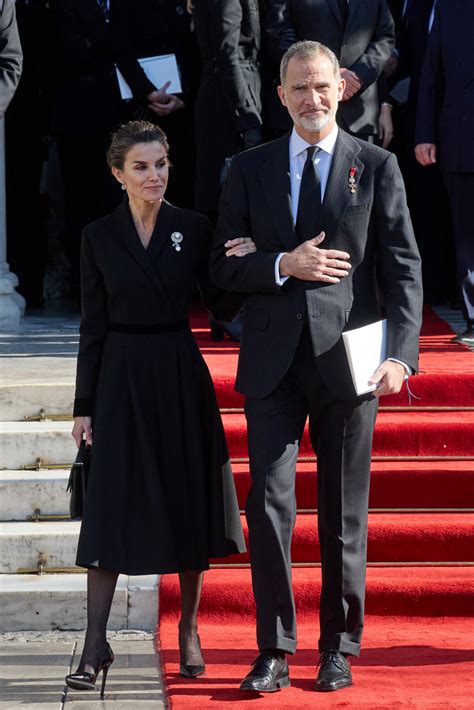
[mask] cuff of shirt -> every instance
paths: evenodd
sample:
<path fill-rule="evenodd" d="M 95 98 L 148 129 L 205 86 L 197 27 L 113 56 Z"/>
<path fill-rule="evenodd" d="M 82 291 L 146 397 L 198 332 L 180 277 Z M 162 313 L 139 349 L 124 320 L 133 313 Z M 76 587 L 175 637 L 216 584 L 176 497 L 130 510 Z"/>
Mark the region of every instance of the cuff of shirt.
<path fill-rule="evenodd" d="M 395 358 L 387 358 L 388 360 L 399 363 L 400 364 L 405 368 L 406 372 L 404 379 L 406 380 L 411 374 L 412 376 L 412 368 L 402 361 L 399 360 Z"/>
<path fill-rule="evenodd" d="M 280 274 L 279 268 L 280 262 L 284 254 L 285 253 L 280 253 L 277 257 L 275 263 L 275 281 L 277 285 L 281 286 L 287 281 L 289 277 L 287 276 L 283 276 L 283 278 Z"/>

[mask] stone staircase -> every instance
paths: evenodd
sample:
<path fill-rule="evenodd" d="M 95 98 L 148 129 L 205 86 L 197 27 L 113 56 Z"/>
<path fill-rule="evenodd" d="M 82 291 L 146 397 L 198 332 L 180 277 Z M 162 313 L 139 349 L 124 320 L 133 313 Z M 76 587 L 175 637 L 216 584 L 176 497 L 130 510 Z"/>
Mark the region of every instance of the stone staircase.
<path fill-rule="evenodd" d="M 70 435 L 75 365 L 78 342 L 78 317 L 59 312 L 46 317 L 30 317 L 25 319 L 17 331 L 0 334 L 0 584 L 1 606 L 0 631 L 39 631 L 84 629 L 86 621 L 86 574 L 74 565 L 80 523 L 68 519 L 69 495 L 66 491 L 70 465 L 75 455 L 75 445 Z M 137 629 L 154 631 L 157 619 L 157 576 L 133 577 L 122 575 L 119 579 L 110 618 L 109 629 Z"/>

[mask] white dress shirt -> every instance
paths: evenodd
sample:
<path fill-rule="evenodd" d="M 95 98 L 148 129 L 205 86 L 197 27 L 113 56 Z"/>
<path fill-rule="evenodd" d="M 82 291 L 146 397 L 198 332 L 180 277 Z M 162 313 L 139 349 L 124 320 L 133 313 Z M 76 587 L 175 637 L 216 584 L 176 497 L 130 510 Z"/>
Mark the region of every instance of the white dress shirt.
<path fill-rule="evenodd" d="M 299 198 L 303 170 L 307 155 L 306 150 L 311 144 L 307 143 L 293 128 L 289 143 L 290 182 L 292 215 L 294 224 L 296 224 Z M 320 149 L 314 155 L 313 159 L 320 178 L 321 194 L 321 201 L 323 202 L 338 134 L 338 128 L 336 124 L 329 134 L 315 145 Z M 279 253 L 275 263 L 275 275 L 276 283 L 281 286 L 290 277 L 281 277 L 279 270 L 279 265 L 284 253 Z M 394 358 L 387 358 L 403 365 L 406 370 L 405 379 L 411 374 L 411 368 L 405 363 Z"/>

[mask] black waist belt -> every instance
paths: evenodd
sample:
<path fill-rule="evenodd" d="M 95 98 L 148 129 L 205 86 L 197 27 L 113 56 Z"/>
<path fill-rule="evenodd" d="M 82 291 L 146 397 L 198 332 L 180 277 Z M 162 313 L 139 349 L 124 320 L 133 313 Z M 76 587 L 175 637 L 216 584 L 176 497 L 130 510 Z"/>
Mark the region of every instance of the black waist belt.
<path fill-rule="evenodd" d="M 135 324 L 113 323 L 109 323 L 108 330 L 112 332 L 135 334 L 151 334 L 173 332 L 181 331 L 189 328 L 189 320 L 187 319 L 186 319 L 172 323 L 162 324 Z"/>

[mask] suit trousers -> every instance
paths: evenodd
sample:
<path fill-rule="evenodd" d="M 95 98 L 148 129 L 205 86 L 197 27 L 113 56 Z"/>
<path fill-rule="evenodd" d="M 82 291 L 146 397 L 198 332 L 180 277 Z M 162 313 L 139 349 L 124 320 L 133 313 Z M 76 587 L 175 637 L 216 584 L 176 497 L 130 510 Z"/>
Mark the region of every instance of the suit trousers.
<path fill-rule="evenodd" d="M 445 171 L 443 175 L 445 185 L 448 193 L 451 210 L 451 216 L 456 255 L 456 266 L 458 283 L 462 299 L 461 304 L 464 317 L 467 323 L 474 323 L 474 224 L 472 216 L 472 204 L 474 192 L 474 172 L 466 173 Z"/>
<path fill-rule="evenodd" d="M 378 400 L 371 394 L 345 401 L 335 399 L 319 375 L 308 326 L 306 325 L 289 369 L 278 387 L 264 399 L 247 398 L 245 407 L 252 483 L 246 506 L 253 587 L 257 610 L 257 641 L 260 650 L 275 648 L 294 654 L 296 647 L 296 619 L 291 576 L 291 540 L 296 517 L 295 476 L 299 447 L 308 415 L 311 442 L 318 459 L 318 524 L 322 569 L 322 590 L 320 602 L 320 651 L 332 648 L 355 656 L 359 655 L 364 615 L 369 484 L 372 443 Z"/>

